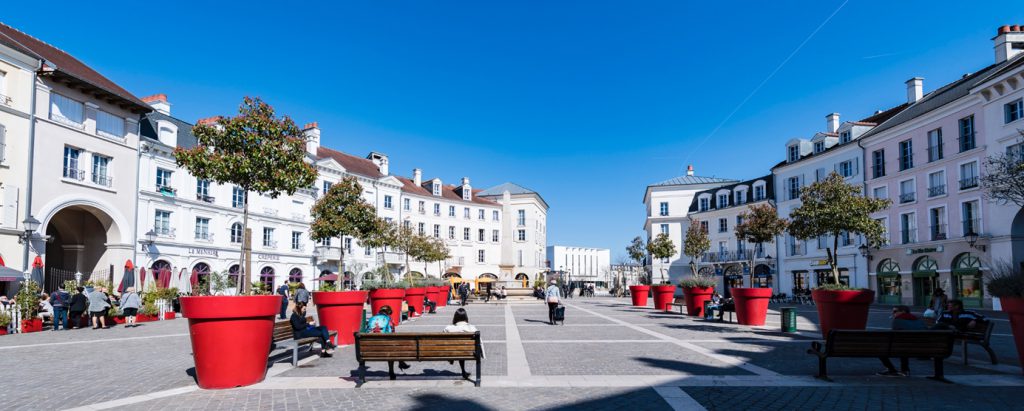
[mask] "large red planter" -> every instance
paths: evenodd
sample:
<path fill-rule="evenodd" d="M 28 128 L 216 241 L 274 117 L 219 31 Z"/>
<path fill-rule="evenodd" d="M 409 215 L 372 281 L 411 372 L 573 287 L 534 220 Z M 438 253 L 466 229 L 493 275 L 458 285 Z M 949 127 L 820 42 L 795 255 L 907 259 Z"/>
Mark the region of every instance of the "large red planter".
<path fill-rule="evenodd" d="M 200 387 L 206 389 L 222 389 L 251 385 L 261 381 L 265 378 L 270 347 L 273 336 L 274 318 L 279 312 L 281 297 L 276 295 L 258 296 L 212 296 L 180 297 L 182 316 L 188 319 L 197 381 Z"/>
<path fill-rule="evenodd" d="M 450 296 L 451 286 L 447 285 L 445 286 L 439 287 L 438 295 L 438 299 L 436 301 L 438 307 L 443 307 L 447 306 L 447 303 Z"/>
<path fill-rule="evenodd" d="M 414 287 L 406 290 L 405 299 L 409 306 L 410 310 L 414 310 L 414 314 L 409 316 L 417 317 L 423 315 L 423 304 L 427 289 L 424 287 Z"/>
<path fill-rule="evenodd" d="M 770 288 L 751 288 L 735 287 L 730 289 L 731 294 L 734 299 L 737 322 L 742 325 L 761 326 L 765 324 L 769 301 L 773 290 Z"/>
<path fill-rule="evenodd" d="M 172 311 L 166 311 L 168 312 L 164 312 L 164 320 L 172 320 L 176 318 L 176 313 Z"/>
<path fill-rule="evenodd" d="M 644 285 L 633 285 L 629 286 L 632 303 L 633 306 L 638 307 L 646 307 L 647 303 L 650 286 Z"/>
<path fill-rule="evenodd" d="M 682 287 L 688 316 L 704 316 L 703 310 L 705 300 L 706 301 L 710 301 L 713 293 L 714 293 L 714 287 Z"/>
<path fill-rule="evenodd" d="M 829 331 L 833 329 L 858 330 L 866 329 L 869 307 L 874 300 L 874 290 L 812 290 L 812 295 L 819 317 L 819 325 L 823 338 L 827 338 Z"/>
<path fill-rule="evenodd" d="M 383 306 L 388 305 L 392 309 L 391 321 L 393 326 L 400 324 L 402 303 L 406 290 L 404 289 L 377 289 L 369 292 L 372 312 L 371 315 L 376 315 Z"/>
<path fill-rule="evenodd" d="M 340 292 L 312 292 L 312 300 L 316 307 L 320 325 L 326 326 L 328 330 L 337 331 L 337 337 L 332 341 L 338 345 L 354 344 L 354 333 L 359 330 L 362 324 L 364 305 L 368 296 L 368 291 L 342 291 Z"/>
<path fill-rule="evenodd" d="M 114 324 L 125 324 L 127 320 L 126 319 L 124 316 L 116 316 L 111 318 Z"/>
<path fill-rule="evenodd" d="M 42 319 L 38 318 L 27 320 L 21 320 L 21 332 L 24 333 L 37 332 L 42 331 L 43 324 Z"/>
<path fill-rule="evenodd" d="M 0 335 L 6 335 L 8 334 L 7 327 L 6 325 L 2 325 L 4 326 L 0 326 Z"/>
<path fill-rule="evenodd" d="M 1024 370 L 1024 298 L 1000 298 L 1003 311 L 1008 313 L 1012 334 L 1014 339 L 1018 355 L 1023 372 Z"/>
<path fill-rule="evenodd" d="M 433 286 L 427 286 L 426 289 L 426 297 L 431 301 L 435 302 L 435 304 L 438 302 L 441 289 L 441 287 Z"/>
<path fill-rule="evenodd" d="M 655 310 L 667 310 L 667 305 L 672 302 L 675 294 L 676 286 L 674 285 L 656 285 L 652 286 L 654 297 L 654 306 Z"/>

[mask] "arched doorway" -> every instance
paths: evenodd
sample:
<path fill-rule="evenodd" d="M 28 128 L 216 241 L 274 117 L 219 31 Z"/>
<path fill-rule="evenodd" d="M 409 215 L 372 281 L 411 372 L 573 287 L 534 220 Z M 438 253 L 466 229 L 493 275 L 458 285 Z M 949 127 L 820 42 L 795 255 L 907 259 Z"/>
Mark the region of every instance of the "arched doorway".
<path fill-rule="evenodd" d="M 743 287 L 743 278 L 737 265 L 729 265 L 724 272 L 724 291 L 723 295 L 726 299 L 731 297 L 731 288 L 736 287 Z"/>
<path fill-rule="evenodd" d="M 241 290 L 241 282 L 243 277 L 244 271 L 238 264 L 234 264 L 229 267 L 228 274 L 228 287 L 236 288 L 240 292 Z"/>
<path fill-rule="evenodd" d="M 260 272 L 259 281 L 265 291 L 274 292 L 274 280 L 275 270 L 269 266 L 264 266 Z"/>
<path fill-rule="evenodd" d="M 912 281 L 914 305 L 923 306 L 930 306 L 933 293 L 938 286 L 938 265 L 937 261 L 927 256 L 922 256 L 913 263 L 912 270 Z"/>
<path fill-rule="evenodd" d="M 151 278 L 157 280 L 152 286 L 158 286 L 163 287 L 166 282 L 169 282 L 169 279 L 172 274 L 172 265 L 168 262 L 164 260 L 157 260 L 152 263 L 150 268 L 151 270 Z M 148 290 L 151 285 L 145 283 L 144 287 Z"/>
<path fill-rule="evenodd" d="M 753 278 L 754 282 L 753 286 L 757 288 L 773 288 L 773 279 L 771 274 L 771 270 L 769 266 L 765 264 L 759 264 L 755 266 L 753 273 Z"/>
<path fill-rule="evenodd" d="M 981 261 L 979 257 L 970 253 L 963 253 L 954 258 L 951 272 L 952 278 L 954 298 L 958 298 L 962 300 L 965 307 L 982 307 L 984 282 L 983 281 Z"/>
<path fill-rule="evenodd" d="M 878 302 L 885 304 L 900 304 L 902 297 L 900 270 L 899 264 L 890 259 L 883 259 L 877 267 L 876 272 L 878 295 Z"/>
<path fill-rule="evenodd" d="M 529 284 L 529 278 L 528 274 L 524 273 L 519 273 L 515 275 L 515 280 L 516 280 L 520 283 L 522 288 L 528 288 Z"/>
<path fill-rule="evenodd" d="M 81 272 L 84 280 L 99 280 L 108 279 L 110 264 L 118 265 L 131 255 L 117 255 L 107 248 L 107 244 L 121 243 L 121 234 L 115 220 L 106 212 L 95 206 L 79 204 L 66 206 L 54 212 L 41 230 L 50 240 L 38 243 L 37 251 L 44 247 L 46 257 L 45 266 L 45 288 L 49 291 L 56 289 L 56 285 L 75 278 L 74 273 Z"/>
<path fill-rule="evenodd" d="M 289 278 L 289 282 L 298 283 L 303 281 L 302 275 L 302 271 L 300 268 L 296 267 L 290 270 L 288 278 Z"/>
<path fill-rule="evenodd" d="M 193 275 L 197 276 L 197 286 L 200 287 L 200 291 L 207 293 L 210 291 L 209 277 L 211 270 L 209 265 L 203 262 L 199 262 L 194 265 L 192 271 Z"/>

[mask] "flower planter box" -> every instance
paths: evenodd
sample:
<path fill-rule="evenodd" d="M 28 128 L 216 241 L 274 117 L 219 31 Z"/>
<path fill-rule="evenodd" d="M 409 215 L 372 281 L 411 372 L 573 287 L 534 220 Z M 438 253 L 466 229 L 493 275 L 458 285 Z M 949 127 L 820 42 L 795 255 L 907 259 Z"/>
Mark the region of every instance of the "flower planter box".
<path fill-rule="evenodd" d="M 675 294 L 676 286 L 674 285 L 656 285 L 651 287 L 653 291 L 654 305 L 655 310 L 659 310 L 664 311 L 668 310 L 668 306 L 673 300 Z"/>
<path fill-rule="evenodd" d="M 426 297 L 431 301 L 435 302 L 435 305 L 439 300 L 440 296 L 441 287 L 432 286 L 428 286 L 426 289 Z"/>
<path fill-rule="evenodd" d="M 21 324 L 21 332 L 26 333 L 37 332 L 42 331 L 43 324 L 42 319 L 38 318 L 27 320 L 22 320 L 20 326 Z"/>
<path fill-rule="evenodd" d="M 143 314 L 138 314 L 136 317 L 136 321 L 137 323 L 148 322 L 156 321 L 157 320 L 157 316 L 153 315 Z"/>
<path fill-rule="evenodd" d="M 711 300 L 711 297 L 714 292 L 714 287 L 682 287 L 682 288 L 687 309 L 687 315 L 700 317 L 704 315 L 703 310 L 704 302 Z"/>
<path fill-rule="evenodd" d="M 427 289 L 424 287 L 414 287 L 406 290 L 406 293 L 404 298 L 408 305 L 411 311 L 415 313 L 410 313 L 410 317 L 420 317 L 423 313 L 423 304 Z"/>
<path fill-rule="evenodd" d="M 0 325 L 0 335 L 7 335 L 8 333 L 8 326 L 6 325 Z"/>
<path fill-rule="evenodd" d="M 164 313 L 163 321 L 164 320 L 172 320 L 176 318 L 176 314 L 178 313 L 172 311 L 168 311 Z"/>
<path fill-rule="evenodd" d="M 181 297 L 180 302 L 183 316 L 188 320 L 197 380 L 200 387 L 206 389 L 221 389 L 245 386 L 261 382 L 266 376 L 268 355 L 273 337 L 274 319 L 280 309 L 280 295 L 263 296 L 213 296 Z"/>
<path fill-rule="evenodd" d="M 124 316 L 114 316 L 116 317 L 108 318 L 115 324 L 125 324 L 126 320 Z"/>
<path fill-rule="evenodd" d="M 869 307 L 874 301 L 874 291 L 870 290 L 812 290 L 812 295 L 819 317 L 819 325 L 823 338 L 827 338 L 829 331 L 833 329 L 858 330 L 866 329 Z"/>
<path fill-rule="evenodd" d="M 451 285 L 447 285 L 439 288 L 438 298 L 436 301 L 438 307 L 443 307 L 447 306 L 447 302 L 451 295 Z"/>
<path fill-rule="evenodd" d="M 402 302 L 406 292 L 406 289 L 377 289 L 369 292 L 369 296 L 371 304 L 371 315 L 376 315 L 384 305 L 389 305 L 392 311 L 391 320 L 393 326 L 399 324 L 401 317 L 401 312 Z"/>
<path fill-rule="evenodd" d="M 353 291 L 321 292 L 312 292 L 312 301 L 316 307 L 318 317 L 321 325 L 325 326 L 330 330 L 339 332 L 332 342 L 338 345 L 354 344 L 354 333 L 359 330 L 362 324 L 365 304 L 369 293 L 365 291 Z"/>
<path fill-rule="evenodd" d="M 1012 333 L 1020 362 L 1022 367 L 1022 372 L 1024 372 L 1024 298 L 1001 297 L 1000 300 L 1003 311 L 1008 314 Z"/>
<path fill-rule="evenodd" d="M 629 286 L 632 303 L 633 306 L 638 307 L 646 307 L 647 305 L 648 295 L 650 290 L 650 286 L 644 285 L 633 285 Z"/>
<path fill-rule="evenodd" d="M 755 288 L 733 287 L 730 290 L 735 303 L 735 310 L 738 323 L 742 325 L 761 326 L 765 324 L 769 301 L 773 290 L 770 288 Z"/>

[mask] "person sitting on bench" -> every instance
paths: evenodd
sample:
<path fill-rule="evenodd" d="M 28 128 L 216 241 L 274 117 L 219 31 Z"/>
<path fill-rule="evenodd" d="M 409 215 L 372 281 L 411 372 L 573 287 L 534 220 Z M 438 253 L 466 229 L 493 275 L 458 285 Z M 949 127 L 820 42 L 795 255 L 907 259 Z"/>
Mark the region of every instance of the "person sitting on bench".
<path fill-rule="evenodd" d="M 365 333 L 381 333 L 386 334 L 395 332 L 394 326 L 392 325 L 391 316 L 393 314 L 392 309 L 388 304 L 381 307 L 376 315 L 367 320 L 365 327 L 362 331 Z M 403 361 L 399 361 L 399 368 L 403 370 L 410 368 L 410 365 Z"/>
<path fill-rule="evenodd" d="M 448 333 L 462 332 L 469 333 L 474 333 L 478 331 L 476 327 L 472 325 L 468 322 L 468 314 L 464 308 L 458 308 L 453 316 L 452 325 L 449 325 L 444 328 L 443 332 Z M 464 379 L 468 379 L 470 375 L 465 368 L 465 360 L 458 360 L 461 370 L 462 376 Z M 449 361 L 449 365 L 453 363 L 453 361 Z"/>
<path fill-rule="evenodd" d="M 329 330 L 324 326 L 317 326 L 307 323 L 306 316 L 306 307 L 304 303 L 296 303 L 289 320 L 293 330 L 293 337 L 296 339 L 311 337 L 319 337 L 320 341 L 322 357 L 331 357 L 335 347 L 329 340 Z"/>
<path fill-rule="evenodd" d="M 978 321 L 986 320 L 985 316 L 970 310 L 964 310 L 963 303 L 960 299 L 949 300 L 945 311 L 939 316 L 935 325 L 933 328 L 938 329 L 951 329 L 961 333 L 975 328 Z"/>
<path fill-rule="evenodd" d="M 710 303 L 707 307 L 707 312 L 704 313 L 705 320 L 710 320 L 714 319 L 714 312 L 716 309 L 720 309 L 721 305 L 722 297 L 719 293 L 715 292 L 710 299 Z M 721 317 L 721 311 L 719 315 Z"/>
<path fill-rule="evenodd" d="M 927 328 L 922 320 L 910 312 L 910 308 L 905 305 L 900 305 L 893 308 L 891 317 L 892 321 L 891 326 L 892 330 L 926 330 Z M 907 358 L 900 358 L 901 364 L 901 368 L 898 372 L 889 358 L 883 357 L 878 358 L 887 369 L 876 374 L 878 375 L 892 377 L 901 377 L 909 375 L 909 362 Z"/>
<path fill-rule="evenodd" d="M 424 313 L 428 313 L 432 314 L 436 313 L 436 303 L 425 296 L 423 305 Z"/>

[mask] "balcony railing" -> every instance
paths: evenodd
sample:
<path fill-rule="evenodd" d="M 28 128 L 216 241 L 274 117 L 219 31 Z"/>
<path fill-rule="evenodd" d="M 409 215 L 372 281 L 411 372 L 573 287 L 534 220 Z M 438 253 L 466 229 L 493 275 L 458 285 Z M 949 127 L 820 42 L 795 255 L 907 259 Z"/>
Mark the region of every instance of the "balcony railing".
<path fill-rule="evenodd" d="M 202 201 L 208 203 L 212 203 L 216 200 L 213 196 L 197 193 L 196 198 L 198 201 Z"/>
<path fill-rule="evenodd" d="M 979 183 L 979 180 L 977 176 L 970 177 L 964 178 L 959 181 L 960 189 L 963 190 L 978 187 Z"/>
<path fill-rule="evenodd" d="M 884 164 L 874 164 L 872 167 L 872 172 L 873 178 L 877 178 L 884 177 L 885 173 Z"/>
<path fill-rule="evenodd" d="M 980 219 L 974 219 L 962 220 L 962 233 L 966 235 L 968 233 L 972 232 L 976 234 L 981 234 Z"/>
<path fill-rule="evenodd" d="M 752 257 L 755 259 L 761 259 L 765 258 L 765 254 L 763 251 L 757 252 L 745 249 L 744 250 L 730 251 L 708 252 L 704 253 L 701 257 L 700 262 L 705 263 L 731 262 L 740 261 L 749 261 Z"/>
<path fill-rule="evenodd" d="M 928 188 L 928 195 L 929 197 L 933 197 L 941 195 L 946 194 L 946 187 L 943 183 L 942 185 L 936 185 Z"/>
<path fill-rule="evenodd" d="M 65 166 L 63 169 L 63 177 L 74 180 L 83 181 L 85 176 L 84 170 L 79 169 Z"/>
<path fill-rule="evenodd" d="M 960 152 L 967 151 L 976 148 L 976 142 L 974 133 L 963 135 L 958 139 L 959 143 Z"/>
<path fill-rule="evenodd" d="M 156 187 L 156 191 L 162 194 L 170 196 L 175 196 L 176 194 L 176 189 L 172 187 L 164 185 L 157 185 Z"/>
<path fill-rule="evenodd" d="M 340 256 L 340 251 L 338 247 L 332 246 L 316 246 L 315 251 L 319 254 L 318 261 L 338 261 Z"/>
<path fill-rule="evenodd" d="M 936 146 L 931 146 L 927 148 L 929 162 L 933 162 L 942 159 L 943 155 L 942 145 L 941 143 Z"/>
<path fill-rule="evenodd" d="M 307 188 L 300 188 L 296 191 L 297 193 L 306 195 L 315 199 L 319 197 L 319 191 L 315 188 L 309 187 Z"/>
<path fill-rule="evenodd" d="M 913 192 L 910 192 L 906 193 L 900 194 L 899 199 L 901 204 L 903 203 L 907 203 L 915 201 L 915 193 Z"/>
<path fill-rule="evenodd" d="M 264 240 L 262 243 L 263 248 L 268 249 L 276 249 L 277 247 L 277 241 L 275 240 Z"/>
<path fill-rule="evenodd" d="M 153 232 L 158 236 L 163 237 L 176 237 L 176 229 L 171 227 L 160 227 L 158 226 L 153 228 Z"/>
<path fill-rule="evenodd" d="M 905 230 L 901 230 L 901 244 L 911 244 L 917 242 L 917 233 L 916 229 L 907 229 Z"/>
<path fill-rule="evenodd" d="M 908 169 L 913 168 L 913 155 L 904 157 L 902 155 L 898 160 L 900 172 Z"/>
<path fill-rule="evenodd" d="M 196 231 L 195 234 L 195 238 L 197 241 L 208 242 L 213 242 L 214 240 L 214 234 L 208 231 Z"/>
<path fill-rule="evenodd" d="M 92 177 L 92 182 L 95 184 L 106 187 L 112 187 L 112 177 L 105 175 L 98 175 L 94 174 Z"/>
<path fill-rule="evenodd" d="M 930 227 L 931 241 L 936 241 L 948 239 L 947 238 L 946 224 L 935 224 Z"/>
<path fill-rule="evenodd" d="M 263 209 L 264 214 L 270 215 L 273 216 L 277 216 L 279 211 L 275 208 L 265 207 Z"/>
<path fill-rule="evenodd" d="M 294 251 L 302 250 L 304 245 L 301 241 L 299 242 L 292 242 L 291 245 L 291 249 Z"/>

